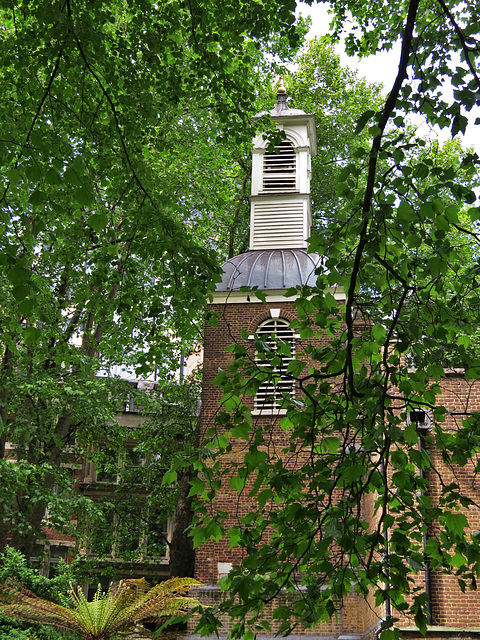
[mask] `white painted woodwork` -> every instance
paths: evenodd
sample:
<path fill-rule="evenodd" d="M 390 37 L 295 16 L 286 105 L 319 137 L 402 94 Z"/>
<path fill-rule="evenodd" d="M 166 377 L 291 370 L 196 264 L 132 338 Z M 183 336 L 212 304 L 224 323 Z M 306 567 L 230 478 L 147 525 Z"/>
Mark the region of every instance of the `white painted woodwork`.
<path fill-rule="evenodd" d="M 255 250 L 263 249 L 302 248 L 307 248 L 306 239 L 309 235 L 311 224 L 310 197 L 306 194 L 300 194 L 293 196 L 261 196 L 251 199 L 251 226 L 250 249 Z"/>
<path fill-rule="evenodd" d="M 278 116 L 274 110 L 270 113 L 278 129 L 285 133 L 285 138 L 277 147 L 278 154 L 268 150 L 269 142 L 260 135 L 254 139 L 254 149 L 252 155 L 252 179 L 250 245 L 250 250 L 300 248 L 307 248 L 306 239 L 310 236 L 311 221 L 310 189 L 311 167 L 311 156 L 316 154 L 317 148 L 314 115 L 295 110 L 286 109 Z"/>

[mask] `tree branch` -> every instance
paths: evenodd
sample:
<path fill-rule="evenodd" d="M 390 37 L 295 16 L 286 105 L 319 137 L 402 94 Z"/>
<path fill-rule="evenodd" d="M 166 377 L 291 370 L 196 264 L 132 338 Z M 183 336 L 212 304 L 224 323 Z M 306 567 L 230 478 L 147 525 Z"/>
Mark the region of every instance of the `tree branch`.
<path fill-rule="evenodd" d="M 378 157 L 384 131 L 398 98 L 403 83 L 407 75 L 407 69 L 412 43 L 413 33 L 420 0 L 411 0 L 409 7 L 402 43 L 401 53 L 397 76 L 381 113 L 378 123 L 380 132 L 373 140 L 369 161 L 367 183 L 362 208 L 364 221 L 361 231 L 353 265 L 347 297 L 345 314 L 347 329 L 347 348 L 348 384 L 352 394 L 356 396 L 352 358 L 353 352 L 352 341 L 354 336 L 353 329 L 353 310 L 354 296 L 357 284 L 362 256 L 368 240 L 367 233 L 370 219 Z"/>
<path fill-rule="evenodd" d="M 478 90 L 480 91 L 480 78 L 477 73 L 475 68 L 470 59 L 471 50 L 468 46 L 465 38 L 461 29 L 457 23 L 453 15 L 448 8 L 443 0 L 438 0 L 438 1 L 444 12 L 450 21 L 455 31 L 458 38 L 459 38 L 467 65 L 477 85 Z"/>

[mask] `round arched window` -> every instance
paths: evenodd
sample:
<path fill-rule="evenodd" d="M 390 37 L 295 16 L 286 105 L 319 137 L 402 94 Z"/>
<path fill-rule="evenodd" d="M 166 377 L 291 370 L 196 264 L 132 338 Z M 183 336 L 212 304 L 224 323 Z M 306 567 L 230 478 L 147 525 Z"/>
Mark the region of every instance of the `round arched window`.
<path fill-rule="evenodd" d="M 267 372 L 269 376 L 261 385 L 255 397 L 255 410 L 271 412 L 282 408 L 285 399 L 294 394 L 294 380 L 287 373 L 288 364 L 295 358 L 295 336 L 287 321 L 277 318 L 273 318 L 262 323 L 256 331 L 257 345 L 255 358 L 260 370 Z"/>

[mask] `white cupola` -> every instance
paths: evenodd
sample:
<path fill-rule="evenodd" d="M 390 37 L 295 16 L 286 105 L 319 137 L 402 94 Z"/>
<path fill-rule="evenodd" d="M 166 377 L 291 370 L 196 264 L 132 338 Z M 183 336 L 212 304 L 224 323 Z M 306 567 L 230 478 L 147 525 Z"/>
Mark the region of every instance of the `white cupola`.
<path fill-rule="evenodd" d="M 277 104 L 269 113 L 277 129 L 284 132 L 284 139 L 276 146 L 274 151 L 268 149 L 269 143 L 261 134 L 253 140 L 254 147 L 252 155 L 252 178 L 250 240 L 250 250 L 306 248 L 312 222 L 310 195 L 311 157 L 317 153 L 317 146 L 314 114 L 307 114 L 301 110 L 288 108 L 286 92 L 281 79 L 277 95 Z"/>
<path fill-rule="evenodd" d="M 278 129 L 284 133 L 284 137 L 273 151 L 261 133 L 253 140 L 254 148 L 252 154 L 252 192 L 250 198 L 251 219 L 250 232 L 250 249 L 246 252 L 231 258 L 223 265 L 223 276 L 216 288 L 216 300 L 224 302 L 244 302 L 243 288 L 251 289 L 256 288 L 269 292 L 270 299 L 277 294 L 282 300 L 285 290 L 296 287 L 315 286 L 317 270 L 322 268 L 321 257 L 316 253 L 307 253 L 307 239 L 310 235 L 311 221 L 310 183 L 311 173 L 311 157 L 317 153 L 315 116 L 298 109 L 289 108 L 285 89 L 280 81 L 276 106 L 268 113 Z"/>

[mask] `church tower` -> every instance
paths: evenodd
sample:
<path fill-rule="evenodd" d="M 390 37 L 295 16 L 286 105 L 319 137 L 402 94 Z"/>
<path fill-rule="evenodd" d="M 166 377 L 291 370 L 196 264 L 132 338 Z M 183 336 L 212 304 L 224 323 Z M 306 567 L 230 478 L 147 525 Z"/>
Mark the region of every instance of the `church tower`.
<path fill-rule="evenodd" d="M 273 150 L 269 141 L 260 134 L 253 140 L 252 165 L 252 184 L 250 202 L 250 251 L 234 257 L 223 265 L 223 278 L 216 291 L 215 301 L 228 298 L 231 303 L 237 296 L 233 293 L 245 286 L 249 288 L 257 287 L 267 292 L 270 298 L 293 286 L 312 285 L 315 281 L 315 270 L 319 265 L 319 257 L 315 254 L 307 254 L 307 242 L 312 222 L 310 195 L 311 159 L 317 152 L 317 146 L 314 114 L 307 114 L 301 110 L 289 108 L 285 90 L 282 82 L 278 90 L 276 106 L 269 113 L 278 130 L 284 133 L 283 139 Z"/>
<path fill-rule="evenodd" d="M 214 293 L 209 310 L 218 316 L 217 327 L 207 326 L 205 332 L 201 425 L 203 433 L 214 426 L 223 392 L 213 382 L 220 369 L 227 370 L 231 357 L 227 349 L 234 342 L 243 343 L 254 358 L 254 335 L 269 340 L 272 334 L 290 345 L 291 355 L 302 352 L 305 345 L 289 326 L 297 316 L 294 297 L 284 297 L 287 289 L 314 285 L 323 261 L 318 254 L 308 252 L 308 239 L 312 222 L 310 195 L 311 159 L 317 152 L 315 116 L 289 107 L 284 86 L 280 83 L 276 105 L 269 113 L 276 127 L 284 135 L 274 148 L 261 134 L 253 140 L 251 211 L 250 216 L 250 250 L 228 260 L 223 266 L 223 276 Z M 195 577 L 204 584 L 195 594 L 205 605 L 217 605 L 223 597 L 217 582 L 235 565 L 240 564 L 242 557 L 239 549 L 229 547 L 228 538 L 204 543 L 196 550 Z M 281 405 L 285 396 L 298 393 L 289 377 L 282 378 L 283 368 L 279 368 L 280 382 L 262 383 L 255 396 L 243 400 L 251 405 L 252 418 L 259 427 L 273 425 L 272 438 L 286 438 L 276 423 L 285 412 Z M 324 625 L 315 637 L 325 636 L 338 638 L 347 633 L 350 640 L 367 637 L 379 620 L 361 597 L 353 595 L 351 605 L 340 613 L 336 620 Z M 246 499 L 228 487 L 227 480 L 216 494 L 214 508 L 229 514 L 225 523 L 226 530 L 238 524 L 249 511 Z M 243 458 L 243 444 L 232 443 L 231 459 L 240 462 Z M 255 288 L 264 292 L 266 301 L 262 303 L 251 290 Z M 332 293 L 339 301 L 344 299 L 343 291 L 332 289 Z M 280 450 L 286 444 L 279 439 L 273 446 Z M 228 631 L 230 621 L 225 617 L 222 631 Z M 288 359 L 283 357 L 284 368 L 288 367 Z M 275 624 L 272 624 L 272 639 L 275 634 Z M 245 339 L 245 329 L 250 337 Z"/>
<path fill-rule="evenodd" d="M 290 109 L 287 104 L 285 89 L 281 83 L 277 96 L 277 105 L 269 113 L 278 130 L 284 134 L 284 139 L 272 150 L 268 141 L 261 134 L 255 138 L 252 156 L 252 179 L 250 245 L 250 250 L 275 249 L 306 249 L 312 221 L 310 198 L 311 157 L 317 153 L 317 146 L 314 115 L 305 113 L 298 109 Z"/>

